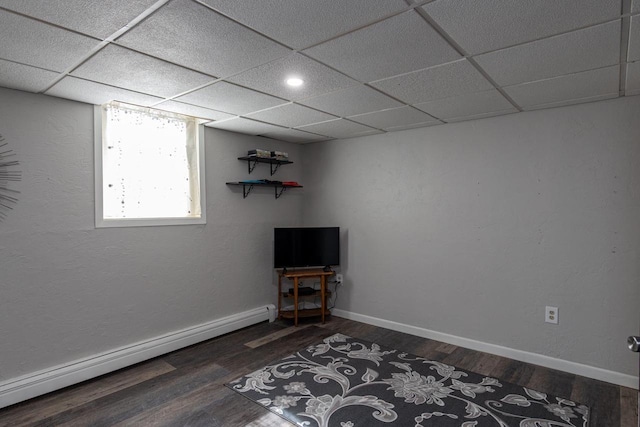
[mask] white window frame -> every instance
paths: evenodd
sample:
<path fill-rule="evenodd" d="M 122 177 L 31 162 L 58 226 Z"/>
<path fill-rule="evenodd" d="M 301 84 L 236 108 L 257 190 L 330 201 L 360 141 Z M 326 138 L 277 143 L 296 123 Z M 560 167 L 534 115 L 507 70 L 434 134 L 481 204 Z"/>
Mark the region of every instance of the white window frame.
<path fill-rule="evenodd" d="M 205 147 L 204 124 L 197 124 L 198 165 L 199 173 L 200 203 L 200 217 L 151 218 L 104 218 L 103 201 L 103 121 L 102 106 L 94 105 L 94 140 L 95 206 L 95 228 L 131 227 L 154 226 L 189 225 L 206 224 L 206 199 L 205 176 Z"/>

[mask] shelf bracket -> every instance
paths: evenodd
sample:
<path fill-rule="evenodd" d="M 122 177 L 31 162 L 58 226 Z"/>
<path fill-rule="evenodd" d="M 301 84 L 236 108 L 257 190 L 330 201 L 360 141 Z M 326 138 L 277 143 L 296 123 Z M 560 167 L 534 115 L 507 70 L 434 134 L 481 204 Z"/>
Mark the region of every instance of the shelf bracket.
<path fill-rule="evenodd" d="M 280 163 L 275 162 L 277 163 L 270 162 L 271 174 L 272 177 L 278 169 L 280 165 Z M 274 166 L 275 164 L 275 168 Z"/>
<path fill-rule="evenodd" d="M 258 162 L 257 160 L 254 160 L 252 165 L 252 161 L 249 159 L 248 161 L 247 159 L 248 165 L 248 173 L 251 174 L 251 173 L 255 168 Z"/>
<path fill-rule="evenodd" d="M 253 184 L 249 184 L 247 190 L 247 184 L 243 184 L 243 198 L 246 198 L 250 193 L 253 188 Z"/>
<path fill-rule="evenodd" d="M 280 186 L 280 191 L 278 191 L 278 186 L 274 187 L 275 191 L 275 198 L 277 199 L 286 191 L 287 187 L 282 186 L 281 188 Z"/>

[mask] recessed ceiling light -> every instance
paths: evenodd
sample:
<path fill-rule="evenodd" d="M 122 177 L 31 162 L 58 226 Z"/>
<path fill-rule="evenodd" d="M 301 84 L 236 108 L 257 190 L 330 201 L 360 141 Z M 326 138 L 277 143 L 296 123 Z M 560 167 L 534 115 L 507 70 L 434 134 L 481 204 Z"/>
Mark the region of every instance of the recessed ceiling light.
<path fill-rule="evenodd" d="M 286 80 L 287 85 L 294 87 L 298 87 L 302 85 L 304 82 L 303 80 L 297 77 L 291 77 Z"/>

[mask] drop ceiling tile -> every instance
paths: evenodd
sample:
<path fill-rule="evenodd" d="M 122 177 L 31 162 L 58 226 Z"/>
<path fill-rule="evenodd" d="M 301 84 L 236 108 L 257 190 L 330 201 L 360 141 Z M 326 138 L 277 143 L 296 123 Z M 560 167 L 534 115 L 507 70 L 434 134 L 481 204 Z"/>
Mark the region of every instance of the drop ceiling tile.
<path fill-rule="evenodd" d="M 294 54 L 289 56 L 255 68 L 228 79 L 231 82 L 290 100 L 299 100 L 355 85 L 357 82 L 311 59 L 299 54 Z M 304 82 L 303 86 L 293 87 L 286 85 L 285 80 L 294 76 L 301 78 Z"/>
<path fill-rule="evenodd" d="M 266 122 L 288 127 L 297 127 L 309 124 L 331 120 L 336 118 L 335 116 L 320 112 L 304 106 L 290 103 L 254 113 L 247 114 L 247 117 Z"/>
<path fill-rule="evenodd" d="M 233 114 L 240 115 L 272 107 L 286 103 L 286 101 L 264 94 L 248 89 L 224 82 L 218 82 L 180 97 L 176 100 L 204 107 Z"/>
<path fill-rule="evenodd" d="M 625 94 L 630 95 L 636 95 L 640 94 L 640 61 L 627 64 L 626 81 L 626 87 Z"/>
<path fill-rule="evenodd" d="M 560 1 L 538 0 L 515 1 L 505 0 L 441 0 L 432 2 L 422 7 L 446 33 L 452 37 L 469 54 L 477 54 L 535 40 L 584 27 L 620 16 L 620 0 L 566 0 Z"/>
<path fill-rule="evenodd" d="M 502 50 L 478 56 L 474 59 L 501 87 L 530 81 L 534 81 L 611 65 L 619 63 L 620 47 L 620 21 L 607 23 Z"/>
<path fill-rule="evenodd" d="M 206 126 L 250 135 L 259 135 L 268 133 L 277 132 L 280 128 L 276 126 L 251 120 L 244 118 L 239 117 L 228 120 L 211 122 L 204 125 Z"/>
<path fill-rule="evenodd" d="M 236 20 L 270 37 L 296 49 L 307 47 L 403 10 L 407 8 L 407 4 L 401 0 L 354 0 L 346 1 L 324 0 L 262 0 L 258 1 L 246 0 L 202 0 L 207 4 Z"/>
<path fill-rule="evenodd" d="M 348 138 L 361 137 L 373 135 L 386 133 L 387 132 L 381 130 L 375 129 L 371 129 L 369 130 L 355 133 L 348 136 L 343 137 Z"/>
<path fill-rule="evenodd" d="M 387 130 L 391 128 L 396 128 L 421 123 L 440 123 L 440 122 L 424 112 L 417 110 L 409 106 L 403 106 L 403 107 L 369 113 L 361 115 L 349 117 L 349 119 L 375 128 Z"/>
<path fill-rule="evenodd" d="M 213 120 L 226 120 L 234 117 L 234 115 L 202 107 L 175 101 L 166 101 L 154 106 L 154 108 L 198 118 Z"/>
<path fill-rule="evenodd" d="M 465 121 L 473 120 L 492 117 L 503 115 L 512 114 L 519 112 L 514 108 L 512 109 L 504 110 L 485 113 L 477 114 L 466 116 L 457 117 L 447 120 L 447 123 L 451 123 Z"/>
<path fill-rule="evenodd" d="M 493 87 L 467 60 L 463 59 L 450 63 L 372 83 L 372 85 L 386 93 L 405 102 L 413 104 L 424 102 L 440 98 L 450 97 L 466 93 L 492 89 Z"/>
<path fill-rule="evenodd" d="M 402 106 L 403 104 L 371 88 L 364 85 L 357 85 L 345 89 L 336 91 L 301 101 L 300 103 L 335 115 L 344 117 L 359 114 Z"/>
<path fill-rule="evenodd" d="M 117 43 L 177 64 L 219 77 L 223 77 L 289 54 L 290 50 L 236 23 L 204 6 L 190 0 L 176 0 L 163 7 L 117 40 Z"/>
<path fill-rule="evenodd" d="M 106 38 L 123 27 L 155 3 L 158 0 L 27 0 L 0 0 L 0 7 L 4 7 L 35 18 L 102 39 Z"/>
<path fill-rule="evenodd" d="M 619 84 L 619 66 L 615 66 L 547 79 L 503 88 L 517 104 L 523 107 L 529 107 L 544 104 L 548 104 L 610 94 L 618 94 Z"/>
<path fill-rule="evenodd" d="M 284 129 L 284 128 L 277 131 L 266 133 L 261 135 L 261 136 L 279 140 L 287 142 L 298 143 L 308 143 L 312 142 L 325 141 L 332 138 L 310 133 L 294 129 Z"/>
<path fill-rule="evenodd" d="M 155 58 L 113 45 L 108 45 L 71 73 L 75 76 L 126 89 L 163 97 L 171 97 L 195 87 L 202 85 L 212 80 L 210 76 L 198 73 Z"/>
<path fill-rule="evenodd" d="M 554 108 L 565 106 L 578 104 L 595 102 L 610 99 L 617 98 L 619 93 L 610 93 L 612 94 L 599 95 L 583 98 L 562 101 L 545 104 L 541 104 L 529 107 L 524 108 L 525 111 L 529 111 L 545 109 Z"/>
<path fill-rule="evenodd" d="M 64 71 L 76 63 L 99 44 L 98 40 L 87 37 L 12 13 L 0 10 L 0 27 L 1 31 L 0 58 L 11 61 L 59 72 Z"/>
<path fill-rule="evenodd" d="M 390 127 L 391 128 L 386 129 L 386 131 L 391 132 L 410 129 L 429 127 L 442 124 L 440 121 L 429 121 L 431 122 L 416 123 L 407 125 Z"/>
<path fill-rule="evenodd" d="M 628 56 L 628 61 L 635 61 L 640 60 L 640 15 L 636 15 L 631 18 L 629 39 Z"/>
<path fill-rule="evenodd" d="M 363 82 L 373 81 L 459 59 L 460 55 L 421 17 L 414 10 L 409 11 L 304 51 L 304 53 Z"/>
<path fill-rule="evenodd" d="M 435 117 L 448 121 L 455 118 L 470 116 L 499 111 L 517 111 L 509 101 L 496 90 L 491 90 L 472 93 L 466 93 L 461 95 L 413 105 L 415 107 L 428 113 Z"/>
<path fill-rule="evenodd" d="M 358 123 L 343 119 L 329 121 L 300 127 L 299 129 L 305 131 L 336 138 L 347 138 L 377 130 Z"/>
<path fill-rule="evenodd" d="M 639 13 L 640 11 L 640 0 L 633 0 L 631 10 L 632 13 Z"/>
<path fill-rule="evenodd" d="M 78 101 L 96 105 L 101 105 L 114 100 L 141 106 L 149 106 L 159 102 L 163 99 L 152 96 L 94 82 L 68 76 L 60 81 L 44 94 Z"/>
<path fill-rule="evenodd" d="M 0 86 L 8 88 L 21 90 L 31 92 L 38 92 L 45 89 L 58 77 L 58 73 L 0 59 Z"/>

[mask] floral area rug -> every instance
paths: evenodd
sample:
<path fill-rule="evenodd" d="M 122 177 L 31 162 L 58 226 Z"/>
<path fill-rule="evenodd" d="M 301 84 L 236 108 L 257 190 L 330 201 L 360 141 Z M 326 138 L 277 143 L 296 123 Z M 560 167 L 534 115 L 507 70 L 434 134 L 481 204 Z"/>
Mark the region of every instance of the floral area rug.
<path fill-rule="evenodd" d="M 455 426 L 463 427 L 500 426 L 536 427 L 587 426 L 589 411 L 585 405 L 470 372 L 466 372 L 442 363 L 426 359 L 340 334 L 335 334 L 294 354 L 234 381 L 227 386 L 298 426 L 321 427 L 367 427 L 395 425 L 404 427 Z"/>

